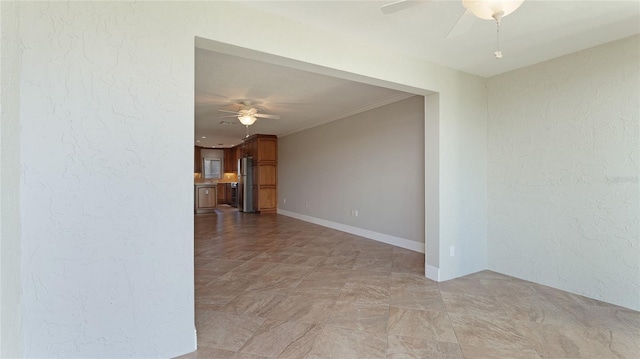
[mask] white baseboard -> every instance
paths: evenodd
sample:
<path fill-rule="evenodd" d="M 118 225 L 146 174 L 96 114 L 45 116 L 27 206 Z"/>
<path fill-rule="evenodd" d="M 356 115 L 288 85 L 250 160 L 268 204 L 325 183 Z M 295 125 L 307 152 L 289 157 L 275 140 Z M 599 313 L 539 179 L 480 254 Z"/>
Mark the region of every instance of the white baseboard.
<path fill-rule="evenodd" d="M 426 265 L 425 270 L 425 276 L 429 279 L 433 280 L 440 283 L 439 268 L 428 265 Z"/>
<path fill-rule="evenodd" d="M 301 214 L 280 209 L 277 210 L 278 215 L 279 214 L 315 224 L 345 232 L 367 238 L 392 245 L 421 253 L 425 253 L 425 244 L 408 240 L 403 238 L 372 231 L 339 223 L 326 220 Z"/>

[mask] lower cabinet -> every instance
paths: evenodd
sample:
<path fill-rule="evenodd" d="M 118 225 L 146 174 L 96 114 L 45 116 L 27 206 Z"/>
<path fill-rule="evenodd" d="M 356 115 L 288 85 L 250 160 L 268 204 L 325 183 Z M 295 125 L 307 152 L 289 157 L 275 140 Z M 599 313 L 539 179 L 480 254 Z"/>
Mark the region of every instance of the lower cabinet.
<path fill-rule="evenodd" d="M 230 184 L 224 183 L 219 183 L 217 187 L 217 203 L 220 204 L 227 204 L 228 202 L 226 187 Z"/>
<path fill-rule="evenodd" d="M 210 213 L 215 211 L 217 204 L 217 185 L 195 185 L 195 214 L 204 213 Z"/>

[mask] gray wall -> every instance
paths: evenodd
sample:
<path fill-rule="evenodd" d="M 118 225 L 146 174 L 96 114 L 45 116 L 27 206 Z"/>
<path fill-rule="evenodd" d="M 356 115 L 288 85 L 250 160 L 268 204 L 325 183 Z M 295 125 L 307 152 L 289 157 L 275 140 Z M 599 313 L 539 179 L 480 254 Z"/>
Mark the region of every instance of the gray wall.
<path fill-rule="evenodd" d="M 490 114 L 489 126 L 488 187 L 489 219 L 488 223 L 489 269 L 639 310 L 640 306 L 640 217 L 639 204 L 640 142 L 639 138 L 640 108 L 638 99 L 640 94 L 640 59 L 639 36 L 634 36 L 492 78 L 488 81 Z"/>
<path fill-rule="evenodd" d="M 288 136 L 279 139 L 279 209 L 397 237 L 424 244 L 424 96 L 415 96 L 410 98 Z M 358 217 L 351 215 L 351 210 L 358 210 Z"/>

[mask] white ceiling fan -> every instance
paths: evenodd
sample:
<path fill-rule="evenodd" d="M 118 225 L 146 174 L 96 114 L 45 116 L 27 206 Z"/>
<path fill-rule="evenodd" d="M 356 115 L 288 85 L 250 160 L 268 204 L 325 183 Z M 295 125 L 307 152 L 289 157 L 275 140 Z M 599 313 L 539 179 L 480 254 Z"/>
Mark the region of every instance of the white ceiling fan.
<path fill-rule="evenodd" d="M 494 54 L 496 58 L 501 59 L 502 55 L 499 44 L 499 31 L 502 18 L 512 13 L 521 6 L 524 0 L 462 0 L 462 4 L 466 10 L 447 34 L 445 38 L 448 39 L 459 36 L 467 32 L 473 24 L 474 16 L 481 19 L 490 20 L 495 20 L 497 25 L 498 43 L 498 48 Z M 431 1 L 432 0 L 421 0 L 415 1 L 402 0 L 384 5 L 381 9 L 384 15 L 391 14 L 400 11 Z"/>
<path fill-rule="evenodd" d="M 280 116 L 278 115 L 259 113 L 259 109 L 253 106 L 253 101 L 246 100 L 236 104 L 240 107 L 237 111 L 233 111 L 220 109 L 218 111 L 227 113 L 231 113 L 235 115 L 224 116 L 220 118 L 229 118 L 236 117 L 244 126 L 249 126 L 255 123 L 258 118 L 276 119 L 280 119 Z"/>

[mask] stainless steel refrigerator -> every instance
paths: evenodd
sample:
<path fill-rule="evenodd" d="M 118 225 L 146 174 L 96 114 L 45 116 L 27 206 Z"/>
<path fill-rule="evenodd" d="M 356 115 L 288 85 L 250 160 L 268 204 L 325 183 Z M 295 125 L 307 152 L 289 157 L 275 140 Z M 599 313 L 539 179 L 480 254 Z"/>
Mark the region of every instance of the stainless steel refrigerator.
<path fill-rule="evenodd" d="M 252 181 L 253 177 L 252 168 L 252 157 L 245 157 L 238 160 L 238 208 L 240 212 L 254 212 L 253 207 L 253 185 Z"/>

